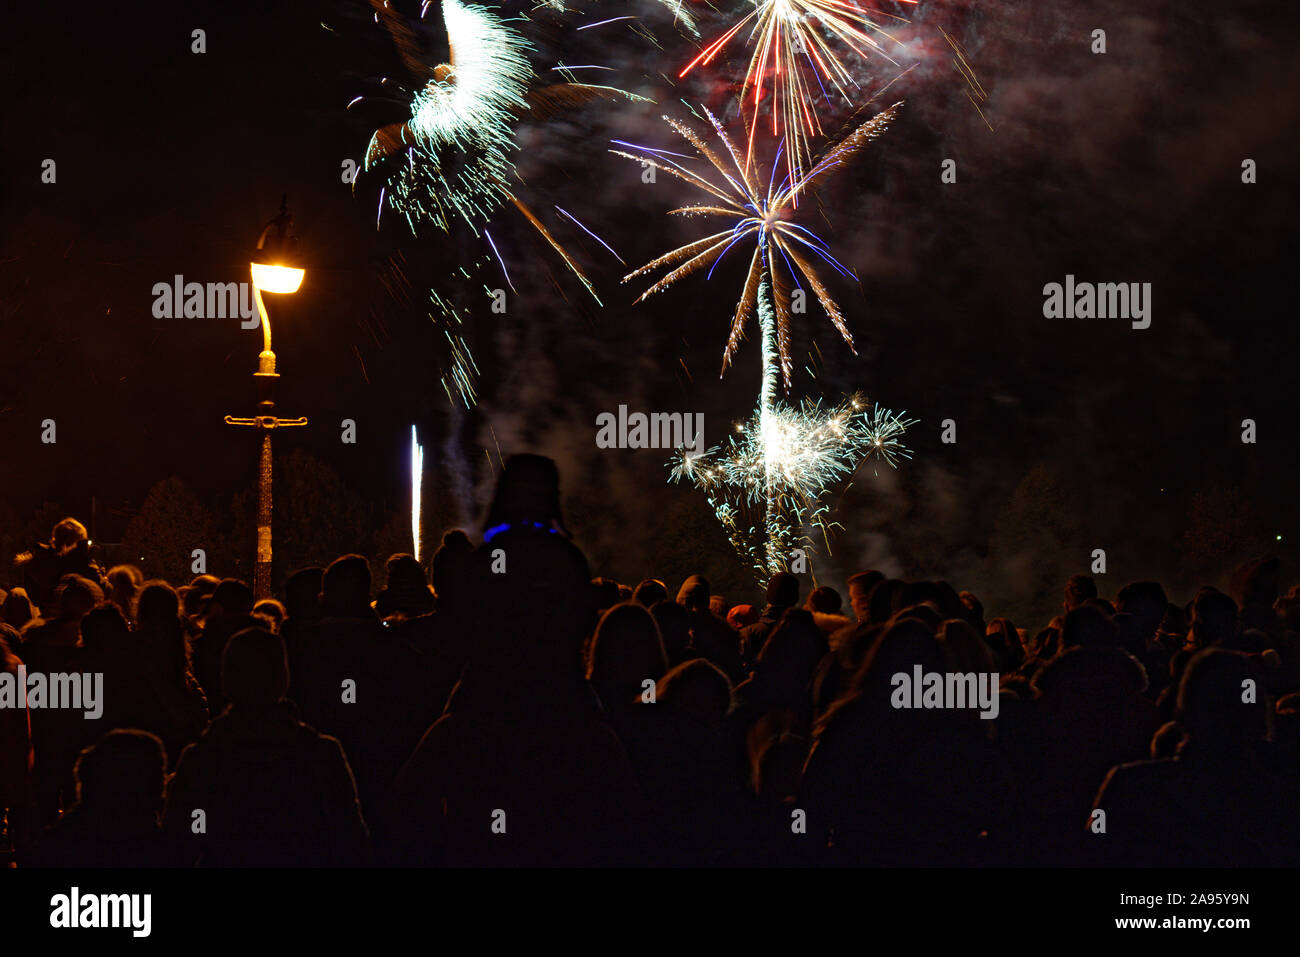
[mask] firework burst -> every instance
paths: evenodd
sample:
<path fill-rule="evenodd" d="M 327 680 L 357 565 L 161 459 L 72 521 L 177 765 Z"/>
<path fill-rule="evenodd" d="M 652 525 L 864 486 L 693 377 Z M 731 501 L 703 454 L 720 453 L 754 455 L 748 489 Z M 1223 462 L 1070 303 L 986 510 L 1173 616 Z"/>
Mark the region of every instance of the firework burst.
<path fill-rule="evenodd" d="M 661 292 L 682 277 L 708 267 L 710 274 L 729 250 L 743 242 L 754 248 L 722 361 L 725 374 L 751 316 L 757 313 L 762 349 L 762 381 L 758 411 L 724 450 L 715 449 L 691 459 L 681 453 L 673 464 L 675 480 L 689 479 L 704 491 L 736 548 L 763 574 L 784 568 L 798 542 L 808 540 L 803 528 L 816 525 L 829 535 L 825 494 L 831 484 L 851 473 L 865 456 L 876 456 L 892 465 L 906 453 L 900 438 L 910 421 L 883 410 L 860 413 L 858 399 L 826 413 L 817 402 L 795 410 L 778 401 L 778 376 L 789 390 L 791 366 L 788 304 L 794 282 L 805 281 L 851 349 L 854 343 L 842 316 L 813 263 L 827 264 L 843 275 L 853 276 L 814 232 L 792 220 L 793 197 L 852 159 L 865 145 L 884 131 L 901 106 L 900 102 L 876 115 L 829 149 L 801 177 L 776 184 L 776 166 L 765 186 L 744 162 L 714 115 L 704 111 L 724 149 L 719 153 L 689 125 L 664 117 L 711 165 L 721 184 L 679 161 L 682 155 L 643 147 L 641 153 L 612 151 L 675 176 L 707 194 L 711 202 L 672 210 L 678 215 L 722 217 L 727 227 L 667 253 L 626 276 L 624 282 L 663 269 L 668 270 L 636 300 Z"/>
<path fill-rule="evenodd" d="M 666 253 L 624 277 L 623 283 L 662 269 L 669 270 L 640 295 L 637 302 L 666 289 L 681 278 L 708 267 L 709 276 L 727 252 L 740 245 L 752 243 L 753 249 L 742 293 L 734 313 L 722 365 L 723 373 L 729 367 L 751 318 L 758 312 L 765 346 L 774 338 L 779 359 L 782 383 L 788 391 L 791 382 L 790 295 L 801 279 L 809 285 L 830 320 L 852 350 L 855 345 L 842 313 L 818 274 L 816 263 L 827 265 L 845 277 L 858 278 L 832 255 L 826 243 L 811 230 L 792 220 L 794 198 L 846 163 L 884 131 L 902 106 L 901 101 L 879 113 L 829 149 L 798 180 L 787 176 L 778 186 L 775 166 L 766 184 L 761 182 L 753 168 L 746 165 L 714 114 L 704 111 L 725 151 L 721 154 L 687 124 L 666 116 L 664 120 L 711 164 L 721 184 L 693 170 L 667 151 L 642 147 L 639 155 L 619 149 L 610 152 L 662 170 L 706 192 L 712 202 L 671 210 L 672 215 L 720 217 L 726 221 L 725 228 Z M 759 295 L 765 287 L 771 295 Z"/>
<path fill-rule="evenodd" d="M 829 89 L 833 89 L 845 103 L 854 102 L 849 87 L 857 87 L 851 71 L 836 49 L 845 49 L 863 59 L 874 53 L 896 66 L 881 44 L 881 39 L 896 43 L 879 19 L 907 20 L 897 16 L 864 9 L 847 0 L 754 0 L 754 9 L 706 47 L 678 75 L 683 78 L 697 67 L 710 65 L 748 25 L 753 49 L 741 90 L 742 106 L 749 123 L 746 168 L 752 167 L 754 135 L 761 124 L 759 110 L 764 101 L 767 79 L 771 76 L 770 126 L 773 137 L 782 137 L 788 173 L 795 182 L 810 162 L 809 139 L 822 134 L 819 100 L 830 101 Z M 797 204 L 799 196 L 796 189 L 791 200 Z"/>
<path fill-rule="evenodd" d="M 817 530 L 825 543 L 837 525 L 830 520 L 828 497 L 832 489 L 870 461 L 896 467 L 899 459 L 911 457 L 901 438 L 914 421 L 877 405 L 869 406 L 857 395 L 833 407 L 807 399 L 797 408 L 780 403 L 740 424 L 724 445 L 694 456 L 680 449 L 669 462 L 671 482 L 688 482 L 703 491 L 739 553 L 747 557 L 759 574 L 769 574 L 785 566 L 783 558 L 795 548 L 814 544 L 808 530 Z"/>
<path fill-rule="evenodd" d="M 372 136 L 364 156 L 363 171 L 383 176 L 378 215 L 387 207 L 402 216 L 415 236 L 427 225 L 446 234 L 461 225 L 483 242 L 484 255 L 475 260 L 475 270 L 495 261 L 513 291 L 508 268 L 488 228 L 503 207 L 512 206 L 558 256 L 596 302 L 601 302 L 585 272 L 511 185 L 516 130 L 523 121 L 542 122 L 595 101 L 638 100 L 643 98 L 612 87 L 567 81 L 542 84 L 528 57 L 534 49 L 514 25 L 483 6 L 454 0 L 442 0 L 441 7 L 451 53 L 450 62 L 430 67 L 420 60 L 414 32 L 386 0 L 371 0 L 376 19 L 389 31 L 407 70 L 420 86 L 409 100 L 410 119 L 378 128 Z M 450 398 L 454 392 L 467 407 L 475 403 L 476 364 L 465 335 L 467 311 L 434 289 L 429 298 L 440 316 L 450 344 L 451 369 L 441 377 Z M 449 279 L 456 284 L 471 277 L 463 268 Z M 494 295 L 490 284 L 480 282 L 489 299 Z"/>
<path fill-rule="evenodd" d="M 425 221 L 447 232 L 452 218 L 460 219 L 477 231 L 512 196 L 505 185 L 516 120 L 529 107 L 525 96 L 535 76 L 527 56 L 529 48 L 523 37 L 486 9 L 454 0 L 444 0 L 442 6 L 453 62 L 435 66 L 428 81 L 412 98 L 410 120 L 380 128 L 373 134 L 365 155 L 364 168 L 368 173 L 392 158 L 396 159 L 384 190 L 386 204 L 405 217 L 413 232 Z"/>

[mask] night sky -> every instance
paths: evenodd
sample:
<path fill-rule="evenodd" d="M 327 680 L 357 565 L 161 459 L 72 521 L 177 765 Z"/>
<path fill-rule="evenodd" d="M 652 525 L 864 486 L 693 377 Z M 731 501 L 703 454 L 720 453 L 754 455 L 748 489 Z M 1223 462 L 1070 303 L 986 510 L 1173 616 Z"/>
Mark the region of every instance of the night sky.
<path fill-rule="evenodd" d="M 439 513 L 477 523 L 501 455 L 534 450 L 558 460 L 572 527 L 597 572 L 628 582 L 704 570 L 735 600 L 755 597 L 696 491 L 667 484 L 662 452 L 596 449 L 595 416 L 619 408 L 703 413 L 710 444 L 751 411 L 759 379 L 758 338 L 751 334 L 724 380 L 717 373 L 744 267 L 740 256 L 634 307 L 641 286 L 620 276 L 699 232 L 664 214 L 696 197 L 665 178 L 644 185 L 637 165 L 608 153 L 611 138 L 681 149 L 660 116 L 703 101 L 734 127 L 736 62 L 671 85 L 696 48 L 658 3 L 592 3 L 524 26 L 539 74 L 559 62 L 611 66 L 596 78 L 658 102 L 595 105 L 546 124 L 522 123 L 516 160 L 530 201 L 591 276 L 605 304 L 599 308 L 516 214 L 504 209 L 492 228 L 517 290 L 504 317 L 479 307 L 470 333 L 481 371 L 478 407 L 456 414 L 438 382 L 448 360 L 427 300 L 430 285 L 454 296 L 451 269 L 484 256 L 464 235 L 413 237 L 389 210 L 375 227 L 380 179 L 341 182 L 342 162 L 360 160 L 375 127 L 407 119 L 411 79 L 366 2 L 45 5 L 5 15 L 0 170 L 0 522 L 23 523 L 48 500 L 87 520 L 92 494 L 101 505 L 99 538 L 111 541 L 157 480 L 178 474 L 219 514 L 254 477 L 254 433 L 223 425 L 223 414 L 251 415 L 259 333 L 231 320 L 153 318 L 154 282 L 246 280 L 250 247 L 287 192 L 308 273 L 300 293 L 269 301 L 280 374 L 280 413 L 310 416 L 311 426 L 279 437 L 278 454 L 305 448 L 383 514 L 406 509 L 408 429 L 419 424 Z M 897 34 L 912 70 L 876 103 L 905 102 L 898 120 L 852 167 L 833 176 L 806 213 L 861 282 L 829 281 L 858 343 L 854 356 L 815 305 L 796 324 L 794 398 L 860 391 L 921 421 L 907 435 L 914 456 L 897 470 L 862 468 L 836 506 L 844 531 L 814 566 L 833 585 L 866 566 L 909 577 L 944 577 L 983 596 L 990 613 L 1050 613 L 1064 579 L 1106 549 L 1105 596 L 1132 579 L 1159 578 L 1179 601 L 1252 555 L 1280 554 L 1288 583 L 1297 576 L 1295 241 L 1300 14 L 1273 2 L 1038 3 L 923 0 Z M 1042 287 L 1069 274 L 1082 281 L 1152 283 L 1152 327 L 1136 331 L 1123 319 L 1045 319 Z M 936 32 L 940 25 L 961 40 L 988 95 L 981 119 Z M 446 58 L 435 7 L 421 33 L 430 67 Z M 881 62 L 855 66 L 863 90 L 876 90 L 899 70 Z M 617 251 L 627 268 L 553 211 L 570 210 Z M 733 18 L 687 0 L 711 38 Z M 828 133 L 851 121 L 852 109 L 827 109 Z M 640 19 L 579 32 L 580 24 L 632 14 Z M 342 419 L 358 422 L 357 445 L 339 442 Z M 957 421 L 956 445 L 939 442 L 942 419 Z M 44 418 L 57 421 L 57 444 L 39 442 Z M 1241 443 L 1242 419 L 1257 421 L 1258 443 Z M 939 181 L 945 158 L 957 160 L 957 183 Z M 57 182 L 41 183 L 43 159 L 57 161 Z M 191 53 L 193 29 L 206 30 L 206 54 Z M 1095 28 L 1106 30 L 1107 53 L 1090 52 Z M 1257 162 L 1258 183 L 1241 182 L 1245 158 Z M 393 2 L 417 24 L 419 2 Z"/>

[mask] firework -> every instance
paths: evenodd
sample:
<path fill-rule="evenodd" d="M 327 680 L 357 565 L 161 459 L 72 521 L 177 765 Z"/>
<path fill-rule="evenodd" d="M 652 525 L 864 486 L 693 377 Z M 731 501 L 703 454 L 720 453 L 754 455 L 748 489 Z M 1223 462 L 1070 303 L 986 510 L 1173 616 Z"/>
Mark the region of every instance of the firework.
<path fill-rule="evenodd" d="M 830 148 L 799 179 L 785 178 L 778 187 L 775 166 L 766 184 L 745 164 L 715 116 L 704 110 L 725 152 L 718 152 L 687 124 L 666 116 L 665 121 L 709 162 L 722 181 L 721 185 L 678 161 L 681 155 L 647 148 L 640 155 L 617 149 L 610 152 L 647 164 L 686 181 L 710 196 L 712 202 L 671 210 L 674 215 L 720 217 L 725 228 L 662 255 L 624 277 L 623 282 L 663 269 L 669 270 L 636 299 L 638 303 L 688 275 L 707 267 L 710 273 L 727 253 L 743 243 L 754 248 L 723 356 L 722 372 L 729 367 L 751 317 L 758 313 L 765 350 L 775 340 L 782 382 L 789 390 L 792 370 L 789 324 L 790 293 L 801 279 L 809 285 L 830 320 L 852 350 L 854 345 L 842 313 L 817 272 L 816 263 L 827 265 L 843 276 L 858 278 L 832 255 L 826 243 L 810 229 L 792 220 L 794 197 L 818 182 L 829 172 L 848 163 L 864 146 L 884 131 L 902 106 L 901 101 L 882 111 Z M 769 295 L 759 296 L 765 286 Z"/>
<path fill-rule="evenodd" d="M 535 76 L 527 58 L 528 46 L 523 37 L 486 9 L 454 0 L 444 0 L 442 8 L 451 50 L 451 63 L 437 65 L 425 85 L 413 95 L 410 120 L 376 130 L 365 153 L 364 168 L 368 172 L 400 153 L 385 187 L 388 206 L 403 214 L 414 232 L 424 220 L 447 232 L 452 218 L 460 219 L 476 230 L 511 197 L 505 185 L 516 120 L 528 108 L 526 93 Z"/>
<path fill-rule="evenodd" d="M 488 228 L 503 207 L 513 207 L 559 257 L 597 303 L 601 303 L 591 282 L 571 255 L 511 186 L 516 128 L 526 120 L 540 122 L 599 100 L 639 100 L 643 98 L 611 87 L 567 81 L 542 84 L 528 57 L 533 48 L 515 26 L 484 7 L 458 0 L 441 0 L 451 54 L 450 61 L 430 68 L 419 60 L 414 32 L 385 0 L 371 0 L 377 20 L 389 31 L 408 71 L 422 86 L 411 96 L 409 119 L 376 129 L 365 152 L 363 171 L 385 177 L 379 196 L 379 217 L 387 207 L 402 216 L 415 236 L 428 226 L 445 233 L 464 226 L 490 250 L 490 256 L 475 261 L 476 270 L 495 260 L 512 291 L 508 266 Z M 453 390 L 467 406 L 474 404 L 476 368 L 465 333 L 466 312 L 435 290 L 430 295 L 451 346 L 451 370 L 441 378 L 450 398 Z M 461 279 L 471 277 L 461 268 Z"/>
<path fill-rule="evenodd" d="M 771 74 L 770 126 L 773 137 L 782 137 L 788 173 L 796 181 L 810 159 L 809 138 L 822 134 L 818 99 L 830 100 L 828 87 L 835 90 L 845 103 L 854 101 L 848 88 L 856 85 L 848 66 L 837 52 L 837 46 L 865 59 L 874 52 L 895 66 L 877 38 L 897 43 L 870 12 L 847 0 L 754 0 L 754 9 L 709 45 L 678 74 L 681 79 L 697 67 L 708 65 L 749 25 L 753 50 L 741 90 L 742 105 L 749 117 L 746 167 L 752 166 L 754 133 L 761 124 L 758 113 L 764 97 L 766 78 Z M 877 14 L 901 22 L 908 22 L 894 15 Z M 798 204 L 797 190 L 791 200 Z"/>
<path fill-rule="evenodd" d="M 411 430 L 411 525 L 413 544 L 413 554 L 416 560 L 420 560 L 421 528 L 421 492 L 423 472 L 423 450 L 418 440 L 416 427 L 413 423 Z"/>
<path fill-rule="evenodd" d="M 797 546 L 813 544 L 805 529 L 818 529 L 826 542 L 836 525 L 829 520 L 828 496 L 833 487 L 852 476 L 863 463 L 873 461 L 896 467 L 899 459 L 911 457 L 901 438 L 914 421 L 878 405 L 869 405 L 858 395 L 830 408 L 820 401 L 806 400 L 796 408 L 780 402 L 742 422 L 724 445 L 693 456 L 680 449 L 669 463 L 671 482 L 688 482 L 703 491 L 735 546 L 761 574 L 769 574 L 785 566 L 783 559 Z"/>
<path fill-rule="evenodd" d="M 789 176 L 777 187 L 775 166 L 765 187 L 739 154 L 714 116 L 705 111 L 724 149 L 717 151 L 689 126 L 665 116 L 666 121 L 711 164 L 722 185 L 678 161 L 691 158 L 649 148 L 638 154 L 617 150 L 613 152 L 672 174 L 706 193 L 711 202 L 672 210 L 673 214 L 723 217 L 726 228 L 667 253 L 626 276 L 624 282 L 663 269 L 669 270 L 640 296 L 637 302 L 708 266 L 709 275 L 728 251 L 742 242 L 754 248 L 722 361 L 725 374 L 751 316 L 757 313 L 761 339 L 763 372 L 758 412 L 717 460 L 717 450 L 689 460 L 679 455 L 672 478 L 690 478 L 704 490 L 735 546 L 764 573 L 783 568 L 805 525 L 820 525 L 828 533 L 823 495 L 832 482 L 852 472 L 863 457 L 875 454 L 892 464 L 906 452 L 899 439 L 909 422 L 884 411 L 860 417 L 840 408 L 824 416 L 818 404 L 796 412 L 778 401 L 778 372 L 787 392 L 790 384 L 789 302 L 793 285 L 801 279 L 810 286 L 833 324 L 852 349 L 854 343 L 841 314 L 813 265 L 818 260 L 846 276 L 854 275 L 832 255 L 826 243 L 806 227 L 791 220 L 793 197 L 848 161 L 889 125 L 902 103 L 887 108 L 829 149 L 798 180 Z M 761 502 L 762 550 L 751 543 L 760 526 L 743 522 Z"/>

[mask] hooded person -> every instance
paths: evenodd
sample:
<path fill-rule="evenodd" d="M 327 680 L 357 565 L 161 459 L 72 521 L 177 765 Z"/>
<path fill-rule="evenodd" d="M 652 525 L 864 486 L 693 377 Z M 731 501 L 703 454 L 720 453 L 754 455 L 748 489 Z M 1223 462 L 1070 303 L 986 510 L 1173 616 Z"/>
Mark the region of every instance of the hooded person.
<path fill-rule="evenodd" d="M 468 664 L 441 717 L 429 728 L 395 782 L 386 809 L 383 842 L 388 860 L 401 864 L 564 866 L 634 863 L 642 858 L 647 810 L 630 762 L 582 672 L 581 647 L 595 620 L 591 576 L 585 556 L 572 542 L 561 516 L 558 473 L 552 460 L 537 455 L 515 455 L 503 470 L 485 523 L 484 542 L 469 559 L 466 584 L 469 594 L 464 622 L 474 638 Z"/>
<path fill-rule="evenodd" d="M 23 588 L 19 587 L 9 591 L 0 607 L 0 621 L 7 624 L 20 631 L 31 621 L 36 617 L 37 611 Z"/>

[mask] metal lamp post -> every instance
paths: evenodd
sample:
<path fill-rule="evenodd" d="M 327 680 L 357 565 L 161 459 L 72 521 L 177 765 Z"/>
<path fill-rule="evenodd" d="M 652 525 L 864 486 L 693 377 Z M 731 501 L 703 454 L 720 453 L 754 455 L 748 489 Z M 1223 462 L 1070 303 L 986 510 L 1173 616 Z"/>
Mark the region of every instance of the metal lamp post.
<path fill-rule="evenodd" d="M 262 293 L 292 294 L 298 290 L 305 273 L 295 254 L 295 240 L 291 233 L 292 217 L 287 208 L 286 197 L 282 202 L 280 213 L 263 230 L 252 259 L 251 268 L 254 298 L 259 312 L 263 337 L 263 349 L 259 356 L 258 371 L 254 374 L 258 393 L 258 414 L 253 417 L 224 416 L 226 424 L 255 427 L 261 434 L 261 443 L 258 486 L 257 547 L 253 586 L 255 598 L 261 599 L 270 596 L 272 552 L 272 432 L 277 428 L 307 425 L 306 417 L 290 419 L 275 416 L 274 388 L 278 375 L 275 370 L 275 355 L 272 350 L 269 318 L 262 297 Z"/>

